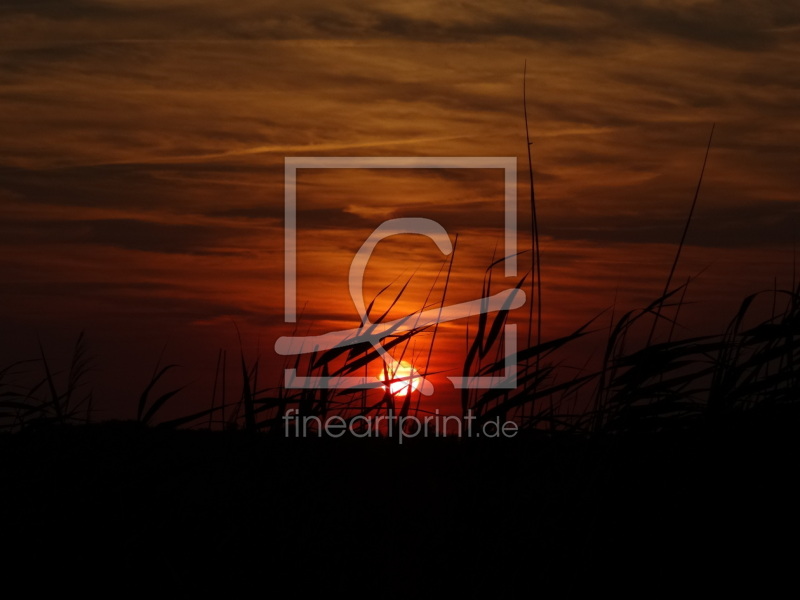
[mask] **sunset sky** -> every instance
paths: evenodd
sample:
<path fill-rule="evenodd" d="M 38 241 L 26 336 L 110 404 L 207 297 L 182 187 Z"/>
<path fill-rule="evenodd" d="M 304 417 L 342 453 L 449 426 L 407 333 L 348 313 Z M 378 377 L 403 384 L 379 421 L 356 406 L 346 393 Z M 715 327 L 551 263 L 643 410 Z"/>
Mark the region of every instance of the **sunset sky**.
<path fill-rule="evenodd" d="M 686 296 L 694 304 L 683 320 L 689 334 L 726 321 L 747 293 L 791 284 L 800 179 L 800 4 L 768 0 L 555 2 L 298 2 L 190 0 L 5 0 L 0 11 L 0 365 L 37 356 L 37 340 L 62 365 L 80 331 L 85 329 L 105 414 L 128 416 L 159 357 L 183 365 L 172 381 L 191 384 L 203 409 L 211 396 L 208 384 L 220 347 L 237 354 L 236 322 L 251 358 L 259 350 L 274 385 L 283 359 L 272 350 L 276 337 L 292 330 L 283 323 L 284 158 L 288 156 L 478 156 L 519 157 L 519 247 L 529 244 L 527 160 L 522 98 L 523 66 L 527 60 L 528 109 L 541 236 L 545 338 L 567 333 L 615 302 L 618 310 L 640 307 L 660 294 L 693 197 L 712 124 L 717 124 L 702 188 L 676 282 L 703 271 Z M 485 268 L 502 253 L 502 171 L 306 170 L 298 175 L 298 272 L 299 329 L 319 333 L 359 323 L 346 288 L 350 260 L 370 231 L 388 217 L 417 216 L 438 220 L 458 242 L 449 303 L 478 297 Z M 397 314 L 418 308 L 445 259 L 429 241 L 396 238 L 377 251 L 364 286 L 372 294 L 396 279 L 413 282 Z M 441 351 L 452 356 L 464 348 L 464 323 L 446 330 Z M 497 290 L 517 282 L 495 271 Z M 531 267 L 528 254 L 520 257 L 519 278 Z"/>

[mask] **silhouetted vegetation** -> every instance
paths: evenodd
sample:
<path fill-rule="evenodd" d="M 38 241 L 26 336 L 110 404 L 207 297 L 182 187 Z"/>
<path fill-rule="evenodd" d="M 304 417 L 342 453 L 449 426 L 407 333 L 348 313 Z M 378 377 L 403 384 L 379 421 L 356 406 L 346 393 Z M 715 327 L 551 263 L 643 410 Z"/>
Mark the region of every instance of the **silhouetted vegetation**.
<path fill-rule="evenodd" d="M 164 383 L 176 365 L 157 363 L 129 421 L 96 422 L 85 338 L 81 333 L 65 369 L 54 366 L 45 353 L 0 369 L 0 441 L 5 470 L 2 505 L 8 572 L 23 581 L 80 581 L 83 588 L 120 589 L 174 593 L 215 590 L 236 598 L 253 590 L 359 591 L 383 597 L 416 597 L 422 589 L 449 596 L 478 593 L 499 597 L 583 598 L 601 590 L 644 597 L 683 594 L 688 585 L 716 596 L 729 590 L 763 596 L 783 579 L 785 556 L 773 533 L 795 540 L 796 495 L 792 481 L 798 447 L 800 336 L 800 287 L 762 291 L 746 296 L 726 327 L 716 334 L 682 337 L 675 335 L 691 280 L 673 287 L 672 282 L 691 218 L 691 212 L 663 293 L 643 308 L 598 316 L 561 338 L 541 339 L 541 270 L 536 225 L 532 229 L 533 272 L 518 280 L 518 290 L 533 281 L 527 345 L 508 356 L 502 333 L 511 311 L 481 314 L 471 322 L 461 376 L 509 378 L 508 361 L 516 366 L 516 387 L 463 391 L 460 409 L 480 422 L 513 420 L 521 431 L 511 440 L 416 439 L 402 447 L 389 439 L 290 439 L 282 434 L 286 411 L 322 419 L 337 415 L 346 422 L 377 414 L 425 415 L 418 391 L 403 396 L 360 389 L 295 389 L 260 385 L 261 358 L 249 359 L 241 347 L 235 368 L 229 370 L 227 351 L 219 351 L 210 405 L 176 418 L 158 419 L 164 407 L 185 390 Z M 295 356 L 285 364 L 310 378 L 357 376 L 384 362 L 377 348 L 366 342 Z M 425 338 L 427 355 L 413 357 L 428 376 L 438 325 L 414 325 L 421 311 L 445 305 L 453 252 L 439 297 L 399 321 L 383 336 L 383 348 L 401 359 Z M 603 347 L 601 360 L 575 369 L 568 360 L 575 345 L 588 343 Z M 360 326 L 365 337 L 385 322 L 405 291 L 404 285 L 380 315 Z M 482 296 L 492 294 L 492 273 L 503 257 L 486 268 Z M 242 393 L 228 399 L 231 370 Z M 384 367 L 384 382 L 409 381 Z"/>

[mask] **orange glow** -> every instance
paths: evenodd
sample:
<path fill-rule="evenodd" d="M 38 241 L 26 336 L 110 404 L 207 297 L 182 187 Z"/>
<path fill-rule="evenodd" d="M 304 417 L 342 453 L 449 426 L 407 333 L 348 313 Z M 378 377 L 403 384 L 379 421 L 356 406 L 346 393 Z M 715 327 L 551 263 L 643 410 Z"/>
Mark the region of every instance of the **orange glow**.
<path fill-rule="evenodd" d="M 417 390 L 421 382 L 421 377 L 418 371 L 415 370 L 412 365 L 405 361 L 401 361 L 397 364 L 395 372 L 388 372 L 388 379 L 386 370 L 382 370 L 377 377 L 380 381 L 387 382 L 391 382 L 388 386 L 383 384 L 383 389 L 389 391 L 392 396 L 400 397 L 404 397 L 408 394 L 410 390 Z"/>
<path fill-rule="evenodd" d="M 95 11 L 38 3 L 35 17 L 19 2 L 0 21 L 3 75 L 0 204 L 0 323 L 0 367 L 40 355 L 36 339 L 68 350 L 82 329 L 98 357 L 96 395 L 116 418 L 120 381 L 137 388 L 166 346 L 165 359 L 180 365 L 197 394 L 185 394 L 192 412 L 204 411 L 214 383 L 218 349 L 259 361 L 264 388 L 280 387 L 295 360 L 272 350 L 279 336 L 312 336 L 352 329 L 363 323 L 348 286 L 353 257 L 370 234 L 389 218 L 425 218 L 442 225 L 457 248 L 449 259 L 424 235 L 397 235 L 379 242 L 366 267 L 360 301 L 385 322 L 482 298 L 486 269 L 505 253 L 506 181 L 502 169 L 300 168 L 296 175 L 296 322 L 285 321 L 286 159 L 292 157 L 517 157 L 517 275 L 506 278 L 502 264 L 491 270 L 492 294 L 521 284 L 529 303 L 507 315 L 518 328 L 517 347 L 567 336 L 598 318 L 557 363 L 581 373 L 604 356 L 607 330 L 625 312 L 647 306 L 661 294 L 688 216 L 712 123 L 717 123 L 708 164 L 673 283 L 691 280 L 674 335 L 699 336 L 724 328 L 744 297 L 758 290 L 795 287 L 799 128 L 795 126 L 797 39 L 778 9 L 753 8 L 754 21 L 727 11 L 720 22 L 705 2 L 651 3 L 633 12 L 622 2 L 587 9 L 588 3 L 540 3 L 526 11 L 488 3 L 476 15 L 431 3 L 408 10 L 396 1 L 353 18 L 351 7 L 325 7 L 342 26 L 332 29 L 312 3 L 285 12 L 248 0 L 232 11 L 203 5 L 186 9 L 191 28 L 153 12 Z M 461 375 L 480 320 L 474 315 L 419 332 L 390 350 L 416 364 L 422 371 L 385 374 L 380 358 L 363 368 L 377 389 L 404 398 L 425 379 L 434 389 L 424 408 L 460 415 L 463 395 L 448 378 Z M 541 270 L 532 264 L 531 197 L 536 201 Z M 225 382 L 234 398 L 241 383 L 229 374 Z M 303 354 L 297 376 L 313 376 Z M 531 281 L 542 277 L 541 295 L 531 293 Z M 529 127 L 526 133 L 523 105 L 524 76 Z M 135 0 L 115 0 L 114 5 L 136 7 Z M 533 330 L 540 302 L 541 333 Z"/>

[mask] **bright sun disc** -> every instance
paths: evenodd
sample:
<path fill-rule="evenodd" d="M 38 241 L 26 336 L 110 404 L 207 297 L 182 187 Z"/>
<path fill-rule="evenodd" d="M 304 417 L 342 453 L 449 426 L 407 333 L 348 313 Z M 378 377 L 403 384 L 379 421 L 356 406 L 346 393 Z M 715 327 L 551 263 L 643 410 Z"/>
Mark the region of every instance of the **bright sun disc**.
<path fill-rule="evenodd" d="M 397 380 L 389 384 L 388 388 L 390 393 L 394 396 L 406 396 L 410 390 L 417 390 L 421 382 L 421 376 L 410 364 L 404 361 L 400 361 L 397 365 L 395 373 L 389 370 L 388 375 L 388 380 Z M 383 370 L 377 378 L 382 381 L 387 381 L 386 374 Z M 387 386 L 383 384 L 383 389 L 386 390 Z"/>

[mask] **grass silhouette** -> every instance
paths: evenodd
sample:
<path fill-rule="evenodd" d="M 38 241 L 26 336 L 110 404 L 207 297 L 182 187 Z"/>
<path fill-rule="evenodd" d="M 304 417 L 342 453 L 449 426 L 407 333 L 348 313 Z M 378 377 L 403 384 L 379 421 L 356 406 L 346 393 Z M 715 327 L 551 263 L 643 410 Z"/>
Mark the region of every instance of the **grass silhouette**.
<path fill-rule="evenodd" d="M 461 416 L 472 414 L 477 420 L 512 419 L 525 431 L 590 435 L 681 428 L 699 420 L 726 419 L 750 411 L 780 410 L 798 402 L 798 335 L 800 331 L 800 288 L 764 290 L 747 296 L 724 330 L 713 336 L 675 338 L 675 332 L 692 278 L 677 287 L 672 284 L 697 203 L 711 145 L 712 131 L 689 213 L 662 293 L 643 308 L 613 316 L 600 345 L 605 348 L 600 366 L 573 368 L 564 361 L 573 347 L 602 335 L 598 316 L 562 337 L 542 341 L 541 265 L 526 112 L 532 211 L 531 235 L 532 271 L 518 281 L 516 289 L 522 289 L 530 275 L 530 297 L 526 346 L 509 358 L 517 368 L 516 389 L 461 390 Z M 284 364 L 312 379 L 358 376 L 383 365 L 386 392 L 377 400 L 364 389 L 294 389 L 284 386 L 262 389 L 259 385 L 260 357 L 248 362 L 237 326 L 240 348 L 237 370 L 241 394 L 233 403 L 226 398 L 228 375 L 227 350 L 218 352 L 210 407 L 167 420 L 157 418 L 161 409 L 184 389 L 165 386 L 164 379 L 177 365 L 156 366 L 138 401 L 135 420 L 142 425 L 244 430 L 251 433 L 279 431 L 287 410 L 322 421 L 335 414 L 350 423 L 386 411 L 399 416 L 422 415 L 421 391 L 410 390 L 400 401 L 387 390 L 393 382 L 411 383 L 387 369 L 377 348 L 367 342 L 299 355 Z M 78 335 L 63 389 L 57 386 L 55 372 L 40 342 L 40 357 L 16 362 L 0 370 L 0 431 L 16 432 L 32 425 L 92 423 L 93 394 L 87 390 L 91 361 L 87 355 L 85 335 Z M 414 361 L 426 364 L 420 375 L 428 377 L 439 323 L 419 325 L 422 312 L 444 309 L 458 242 L 457 235 L 452 253 L 443 264 L 420 309 L 396 321 L 382 337 L 383 350 L 402 359 L 414 353 Z M 511 313 L 505 308 L 491 315 L 483 311 L 470 331 L 462 366 L 462 377 L 503 377 L 507 363 L 502 333 Z M 389 292 L 389 284 L 372 299 L 358 333 L 367 337 L 384 324 L 412 281 L 410 277 L 373 321 L 377 300 Z M 491 297 L 493 270 L 506 259 L 498 258 L 486 268 L 480 297 Z M 656 333 L 661 324 L 670 326 L 666 340 L 657 341 Z M 760 298 L 771 299 L 771 310 L 765 315 Z M 36 370 L 40 373 L 32 385 L 22 382 Z"/>
<path fill-rule="evenodd" d="M 376 414 L 424 415 L 419 390 L 402 397 L 363 390 L 265 388 L 259 378 L 262 357 L 247 357 L 241 343 L 234 367 L 223 349 L 217 357 L 209 407 L 174 418 L 160 418 L 165 408 L 186 390 L 166 383 L 177 367 L 159 360 L 126 421 L 97 422 L 90 388 L 91 362 L 82 333 L 65 368 L 52 364 L 41 344 L 39 356 L 0 369 L 0 443 L 5 485 L 0 501 L 8 573 L 43 588 L 79 580 L 83 589 L 174 593 L 217 591 L 236 598 L 257 589 L 268 592 L 299 583 L 309 594 L 358 589 L 385 597 L 408 597 L 427 590 L 452 596 L 482 594 L 500 597 L 582 598 L 600 591 L 634 597 L 685 593 L 688 587 L 715 595 L 733 591 L 767 597 L 794 581 L 775 532 L 791 542 L 797 534 L 793 475 L 800 446 L 795 430 L 800 414 L 800 287 L 759 291 L 744 298 L 726 326 L 716 334 L 680 338 L 675 332 L 692 280 L 672 285 L 691 212 L 663 293 L 641 308 L 593 318 L 562 337 L 541 340 L 540 310 L 529 318 L 528 342 L 514 354 L 518 385 L 515 389 L 463 390 L 460 409 L 481 421 L 513 419 L 522 431 L 512 440 L 417 439 L 403 446 L 383 437 L 298 440 L 282 435 L 283 417 L 290 409 L 321 420 L 337 415 L 351 423 Z M 439 327 L 417 322 L 420 312 L 445 306 L 455 252 L 451 253 L 422 307 L 382 340 L 384 348 L 429 370 Z M 382 363 L 385 383 L 408 380 L 390 372 L 374 347 L 366 343 L 296 356 L 285 363 L 308 377 L 355 377 Z M 507 367 L 502 332 L 512 314 L 502 309 L 471 321 L 461 370 L 464 377 L 502 375 Z M 598 341 L 603 350 L 599 364 L 573 368 L 565 361 L 575 346 Z M 364 334 L 386 322 L 403 295 L 407 282 L 370 324 L 361 323 Z M 481 292 L 489 297 L 499 258 L 487 266 Z M 535 272 L 516 282 L 520 289 L 542 273 L 534 257 Z M 228 384 L 235 379 L 242 392 L 231 401 Z"/>
<path fill-rule="evenodd" d="M 602 334 L 598 316 L 565 336 L 522 348 L 512 358 L 518 368 L 516 389 L 462 390 L 462 414 L 472 413 L 478 420 L 515 419 L 523 429 L 591 435 L 606 432 L 680 427 L 696 419 L 718 419 L 753 410 L 763 411 L 798 402 L 800 351 L 800 288 L 766 290 L 747 296 L 722 332 L 698 337 L 675 337 L 673 327 L 664 341 L 641 341 L 653 321 L 674 325 L 675 320 L 665 315 L 669 309 L 678 313 L 684 306 L 689 281 L 666 292 L 641 309 L 625 312 L 608 326 L 601 366 L 579 373 L 563 363 L 561 355 L 575 345 Z M 323 419 L 336 413 L 350 420 L 390 410 L 399 415 L 421 414 L 419 389 L 399 399 L 386 392 L 376 401 L 364 390 L 259 388 L 260 357 L 250 362 L 241 349 L 239 359 L 240 398 L 230 403 L 224 395 L 227 353 L 219 352 L 210 408 L 158 422 L 159 411 L 184 388 L 165 388 L 164 378 L 176 365 L 157 366 L 138 401 L 135 420 L 147 426 L 230 428 L 267 432 L 279 429 L 287 409 Z M 6 431 L 18 431 L 33 424 L 74 424 L 92 422 L 93 395 L 87 388 L 91 369 L 83 333 L 76 342 L 63 389 L 58 388 L 55 371 L 42 348 L 40 358 L 17 362 L 0 370 L 0 427 Z M 481 314 L 472 329 L 461 372 L 464 377 L 501 375 L 507 366 L 501 333 L 510 316 L 506 309 L 492 315 Z M 296 356 L 291 365 L 309 377 L 344 377 L 363 373 L 383 363 L 377 350 L 367 343 Z M 430 340 L 425 361 L 429 365 L 435 339 L 435 326 L 414 327 L 415 312 L 404 319 L 407 330 L 386 336 L 383 347 L 403 359 L 423 333 Z M 17 377 L 38 370 L 42 373 L 35 384 L 26 388 Z M 369 328 L 382 324 L 401 297 L 403 289 Z M 501 260 L 487 268 L 482 295 L 491 295 L 491 271 Z M 386 384 L 404 379 L 386 371 Z M 217 382 L 221 380 L 222 398 L 217 402 Z M 764 304 L 772 304 L 768 316 L 763 317 Z"/>
<path fill-rule="evenodd" d="M 747 411 L 764 411 L 798 401 L 797 339 L 800 314 L 800 288 L 762 291 L 746 297 L 726 328 L 714 336 L 676 338 L 675 331 L 692 279 L 681 285 L 672 285 L 699 198 L 714 131 L 712 127 L 695 192 L 662 293 L 643 308 L 612 316 L 603 341 L 599 316 L 576 327 L 570 335 L 542 340 L 542 269 L 533 167 L 527 109 L 526 77 L 523 73 L 523 101 L 530 190 L 531 271 L 515 285 L 522 290 L 528 280 L 530 292 L 526 344 L 509 358 L 517 369 L 516 389 L 461 390 L 461 413 L 474 415 L 478 422 L 511 418 L 525 431 L 593 436 L 601 434 L 679 428 L 699 419 L 721 419 Z M 184 390 L 164 385 L 165 376 L 178 365 L 156 366 L 138 401 L 135 420 L 141 425 L 243 430 L 251 433 L 279 431 L 287 410 L 322 421 L 335 414 L 350 423 L 384 412 L 403 416 L 424 414 L 421 390 L 412 390 L 400 400 L 387 391 L 392 382 L 410 383 L 387 369 L 377 348 L 367 342 L 299 355 L 284 364 L 309 378 L 340 378 L 364 375 L 383 364 L 386 392 L 377 400 L 364 389 L 294 389 L 286 385 L 263 389 L 259 385 L 261 358 L 247 359 L 237 326 L 240 347 L 236 375 L 242 393 L 234 402 L 227 399 L 229 375 L 227 350 L 219 350 L 209 408 L 168 419 L 158 419 L 161 409 Z M 15 432 L 32 425 L 92 423 L 93 395 L 87 391 L 90 365 L 83 332 L 76 341 L 63 390 L 57 387 L 55 372 L 40 342 L 40 357 L 16 362 L 0 370 L 0 431 Z M 422 311 L 444 308 L 459 239 L 456 235 L 452 252 L 441 268 L 420 309 L 399 319 L 382 338 L 383 351 L 425 364 L 421 377 L 428 376 L 440 323 L 419 325 Z M 511 313 L 504 309 L 492 314 L 480 313 L 469 334 L 461 371 L 462 377 L 504 377 L 507 360 L 502 333 Z M 373 321 L 376 303 L 392 288 L 389 284 L 372 299 L 358 333 L 365 336 L 373 334 L 399 303 L 411 281 L 410 277 Z M 590 340 L 604 348 L 602 363 L 575 368 L 566 361 L 573 348 Z M 492 259 L 485 273 L 480 297 L 491 296 L 493 271 L 505 258 Z M 757 313 L 759 297 L 772 295 L 770 314 Z M 656 334 L 662 324 L 670 326 L 667 340 L 657 341 Z M 23 383 L 35 372 L 39 373 L 33 384 Z"/>

